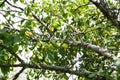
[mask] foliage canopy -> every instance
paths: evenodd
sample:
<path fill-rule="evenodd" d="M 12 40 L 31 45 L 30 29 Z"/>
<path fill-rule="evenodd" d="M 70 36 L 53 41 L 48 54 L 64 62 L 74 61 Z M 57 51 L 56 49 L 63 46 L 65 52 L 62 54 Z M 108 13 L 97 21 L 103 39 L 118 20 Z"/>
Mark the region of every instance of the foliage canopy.
<path fill-rule="evenodd" d="M 118 0 L 2 0 L 0 3 L 0 18 L 1 16 L 0 23 L 0 63 L 1 71 L 4 75 L 3 79 L 9 78 L 9 73 L 14 70 L 13 67 L 21 67 L 20 71 L 14 75 L 13 80 L 16 80 L 23 71 L 27 70 L 26 76 L 27 74 L 26 80 L 30 80 L 33 79 L 38 80 L 42 77 L 51 78 L 57 80 L 59 79 L 64 80 L 68 80 L 71 75 L 76 75 L 75 80 L 120 80 L 120 61 L 119 57 L 120 53 L 120 1 Z"/>

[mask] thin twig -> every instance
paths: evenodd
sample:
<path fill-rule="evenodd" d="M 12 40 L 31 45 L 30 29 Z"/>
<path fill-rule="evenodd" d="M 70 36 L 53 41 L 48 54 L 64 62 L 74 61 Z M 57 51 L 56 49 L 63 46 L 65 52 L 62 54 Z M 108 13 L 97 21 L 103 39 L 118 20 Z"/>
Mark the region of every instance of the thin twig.
<path fill-rule="evenodd" d="M 33 17 L 46 28 L 50 35 L 50 37 L 54 34 L 49 30 L 48 25 L 48 24 L 41 20 L 33 13 L 32 12 Z"/>
<path fill-rule="evenodd" d="M 19 9 L 23 11 L 24 10 L 20 7 L 16 6 L 12 4 L 8 1 L 6 0 L 6 4 L 7 3 L 11 6 L 15 8 Z"/>
<path fill-rule="evenodd" d="M 16 80 L 19 76 L 25 69 L 24 67 L 14 76 L 13 80 Z"/>
<path fill-rule="evenodd" d="M 14 12 L 23 13 L 17 10 L 7 10 L 1 9 L 0 11 L 7 12 Z"/>
<path fill-rule="evenodd" d="M 2 13 L 2 15 L 6 21 L 8 26 L 14 28 L 13 26 L 3 13 L 0 12 L 1 15 Z"/>
<path fill-rule="evenodd" d="M 33 13 L 32 12 L 33 17 L 40 23 L 45 27 L 50 34 L 50 38 L 53 34 L 50 30 L 49 31 L 48 24 L 41 20 Z M 17 8 L 23 11 L 24 9 L 20 7 L 18 7 L 14 5 L 7 1 L 6 2 L 11 6 Z"/>
<path fill-rule="evenodd" d="M 87 4 L 81 5 L 77 7 L 74 11 L 76 11 L 80 8 L 88 5 L 90 3 L 88 2 Z"/>

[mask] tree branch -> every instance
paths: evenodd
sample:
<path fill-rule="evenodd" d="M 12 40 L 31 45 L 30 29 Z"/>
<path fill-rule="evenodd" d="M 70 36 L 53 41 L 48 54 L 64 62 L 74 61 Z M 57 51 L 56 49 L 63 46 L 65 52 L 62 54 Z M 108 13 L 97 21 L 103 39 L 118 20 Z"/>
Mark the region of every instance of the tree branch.
<path fill-rule="evenodd" d="M 77 7 L 74 11 L 76 11 L 81 7 L 87 6 L 89 3 L 89 1 L 87 4 L 81 5 Z"/>
<path fill-rule="evenodd" d="M 5 44 L 0 43 L 0 47 L 4 48 L 5 49 L 9 52 L 11 53 L 9 54 L 11 54 L 16 58 L 22 63 L 24 63 L 24 61 L 14 52 L 11 48 L 4 45 Z"/>
<path fill-rule="evenodd" d="M 32 14 L 32 15 L 39 23 L 45 27 L 50 34 L 50 36 L 54 35 L 52 33 L 47 26 L 48 26 L 48 24 L 41 20 L 33 13 Z M 24 9 L 20 7 L 14 5 L 7 1 L 6 1 L 9 5 L 13 7 L 21 10 L 24 11 Z"/>
<path fill-rule="evenodd" d="M 26 64 L 12 64 L 14 65 L 10 64 L 0 64 L 0 67 L 17 67 L 30 68 L 39 69 L 43 69 L 47 70 L 56 71 L 57 72 L 58 71 L 62 73 L 67 73 L 75 75 L 82 77 L 84 77 L 90 79 L 89 74 L 90 73 L 88 73 L 84 70 L 82 70 L 82 69 L 78 71 L 79 70 L 71 70 L 65 67 L 58 66 L 48 65 L 41 64 L 37 63 L 33 63 L 29 64 L 25 63 Z M 101 80 L 103 80 L 103 78 L 107 79 L 105 78 L 107 77 L 103 77 L 99 75 L 96 76 L 101 78 Z M 21 71 L 20 69 L 20 72 L 18 74 L 24 70 L 23 68 Z M 108 78 L 107 80 L 109 80 Z M 96 79 L 97 79 L 97 78 L 96 77 Z"/>
<path fill-rule="evenodd" d="M 13 80 L 16 80 L 19 76 L 25 69 L 24 67 L 14 76 Z"/>
<path fill-rule="evenodd" d="M 47 25 L 44 21 L 42 21 L 33 13 L 32 12 L 33 17 L 42 25 L 45 27 L 50 34 L 51 37 L 53 34 L 49 29 L 48 27 L 48 23 Z"/>
<path fill-rule="evenodd" d="M 88 48 L 94 51 L 100 55 L 104 56 L 113 60 L 117 60 L 119 58 L 115 56 L 106 49 L 102 48 L 101 48 L 98 46 L 88 43 L 81 41 L 69 41 L 69 44 L 76 45 L 80 45 L 84 47 Z"/>
<path fill-rule="evenodd" d="M 113 24 L 114 25 L 119 29 L 120 29 L 120 21 L 117 20 L 117 16 L 116 16 L 114 11 L 112 9 L 111 11 L 108 5 L 105 0 L 100 0 L 100 3 L 99 3 L 96 1 L 90 0 L 103 14 L 106 18 L 107 16 L 107 19 L 111 21 Z"/>
<path fill-rule="evenodd" d="M 50 65 L 39 64 L 37 63 L 38 64 L 34 63 L 30 64 L 25 63 L 23 64 L 0 64 L 0 67 L 21 67 L 28 68 L 41 69 L 49 70 L 54 71 L 58 71 L 62 73 L 66 73 L 73 74 L 79 76 L 88 78 L 87 77 L 89 76 L 87 74 L 82 71 L 82 72 L 74 70 L 71 70 L 65 67 L 56 66 Z M 21 69 L 21 71 L 22 71 L 22 70 Z"/>
<path fill-rule="evenodd" d="M 15 8 L 20 9 L 22 11 L 24 10 L 20 7 L 16 6 L 12 4 L 8 1 L 6 0 L 6 4 L 7 3 L 11 6 Z"/>

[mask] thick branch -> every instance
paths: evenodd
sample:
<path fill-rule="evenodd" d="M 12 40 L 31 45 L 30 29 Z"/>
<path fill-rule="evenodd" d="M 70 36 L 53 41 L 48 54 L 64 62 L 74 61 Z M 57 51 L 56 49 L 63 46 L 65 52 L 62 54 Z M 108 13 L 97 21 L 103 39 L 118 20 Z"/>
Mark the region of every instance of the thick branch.
<path fill-rule="evenodd" d="M 4 45 L 5 44 L 0 43 L 0 47 L 4 48 L 5 49 L 9 52 L 10 52 L 10 54 L 14 56 L 16 58 L 22 63 L 24 63 L 24 61 L 14 52 L 11 48 Z"/>
<path fill-rule="evenodd" d="M 108 51 L 107 49 L 101 48 L 98 46 L 88 43 L 81 41 L 70 41 L 69 43 L 73 45 L 80 45 L 84 47 L 88 48 L 94 51 L 100 55 L 104 56 L 113 60 L 117 60 L 118 58 Z"/>
<path fill-rule="evenodd" d="M 117 16 L 115 16 L 115 12 L 109 9 L 108 2 L 107 4 L 105 0 L 100 0 L 100 3 L 99 3 L 96 1 L 90 0 L 103 14 L 106 18 L 107 16 L 107 19 L 111 21 L 113 24 L 114 25 L 119 29 L 120 29 L 120 23 L 117 19 Z"/>
<path fill-rule="evenodd" d="M 55 66 L 50 65 L 38 64 L 29 64 L 25 63 L 27 64 L 12 64 L 14 65 L 10 64 L 0 64 L 0 67 L 22 67 L 29 68 L 42 69 L 54 71 L 59 71 L 63 73 L 67 73 L 76 75 L 84 77 L 86 77 L 88 76 L 84 73 L 79 71 L 73 70 L 71 70 L 65 67 Z"/>
<path fill-rule="evenodd" d="M 58 66 L 48 65 L 40 64 L 36 63 L 38 64 L 34 63 L 30 64 L 24 63 L 26 64 L 13 64 L 15 65 L 7 64 L 0 64 L 0 67 L 20 67 L 29 68 L 42 69 L 54 71 L 58 72 L 56 71 L 58 71 L 62 73 L 67 73 L 75 75 L 82 77 L 85 77 L 89 79 L 89 76 L 88 78 L 89 74 L 90 73 L 86 73 L 86 71 L 82 70 L 83 71 L 78 70 L 80 71 L 76 70 L 71 70 L 65 67 Z M 101 77 L 101 79 L 106 78 L 98 75 L 98 77 Z M 23 68 L 20 72 L 24 70 Z M 107 80 L 109 80 L 108 78 Z"/>

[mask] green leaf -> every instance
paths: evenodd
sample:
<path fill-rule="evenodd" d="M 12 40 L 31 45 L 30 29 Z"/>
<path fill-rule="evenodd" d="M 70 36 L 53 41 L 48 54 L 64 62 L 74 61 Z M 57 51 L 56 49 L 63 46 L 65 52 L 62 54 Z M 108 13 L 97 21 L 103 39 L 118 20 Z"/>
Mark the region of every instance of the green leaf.
<path fill-rule="evenodd" d="M 14 35 L 10 35 L 4 40 L 5 44 L 6 44 L 10 45 L 20 41 L 20 39 Z"/>
<path fill-rule="evenodd" d="M 120 74 L 120 59 L 119 59 L 115 62 L 115 66 L 116 65 L 118 70 L 117 70 Z"/>
<path fill-rule="evenodd" d="M 21 3 L 24 3 L 24 0 L 20 0 Z"/>
<path fill-rule="evenodd" d="M 120 59 L 118 59 L 115 63 L 115 65 L 119 67 L 120 69 Z"/>
<path fill-rule="evenodd" d="M 14 36 L 14 43 L 20 42 L 21 40 L 18 36 Z"/>
<path fill-rule="evenodd" d="M 30 8 L 28 7 L 26 7 L 24 11 L 25 15 L 28 16 L 30 12 Z"/>
<path fill-rule="evenodd" d="M 51 54 L 48 54 L 48 58 L 52 61 L 54 61 L 54 56 L 51 52 Z"/>
<path fill-rule="evenodd" d="M 5 2 L 3 5 L 3 1 L 0 1 L 0 3 L 1 7 L 0 5 L 1 8 L 5 6 Z M 1 6 L 1 4 L 2 4 L 2 5 Z"/>
<path fill-rule="evenodd" d="M 3 74 L 7 74 L 10 70 L 10 68 L 8 67 L 2 67 L 1 70 Z"/>
<path fill-rule="evenodd" d="M 16 46 L 15 44 L 13 48 L 14 52 L 17 52 L 19 47 L 19 45 L 17 43 Z"/>
<path fill-rule="evenodd" d="M 96 72 L 89 74 L 89 76 L 87 77 L 92 78 L 96 76 Z"/>
<path fill-rule="evenodd" d="M 0 34 L 4 34 L 5 33 L 9 30 L 7 29 L 9 28 L 5 27 L 1 30 L 0 29 Z"/>

